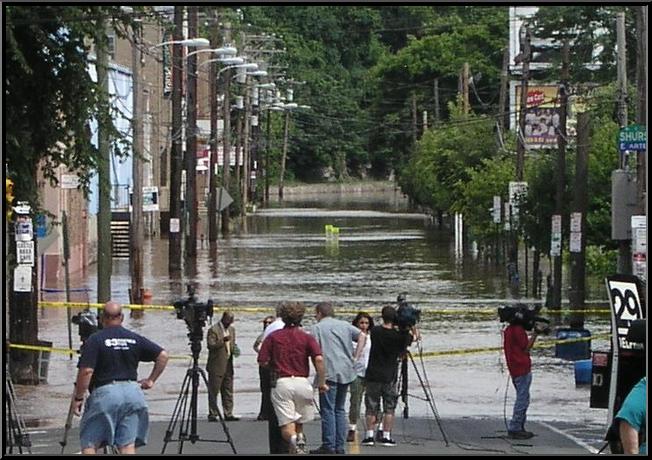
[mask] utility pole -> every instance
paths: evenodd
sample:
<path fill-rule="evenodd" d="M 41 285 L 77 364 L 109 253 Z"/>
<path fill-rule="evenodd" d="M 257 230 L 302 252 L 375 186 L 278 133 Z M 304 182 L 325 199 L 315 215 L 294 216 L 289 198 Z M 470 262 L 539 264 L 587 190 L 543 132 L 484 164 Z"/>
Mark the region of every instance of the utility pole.
<path fill-rule="evenodd" d="M 286 108 L 285 111 L 284 134 L 284 139 L 282 151 L 281 167 L 280 172 L 279 188 L 278 190 L 279 200 L 283 200 L 283 185 L 288 144 L 289 130 L 290 110 Z"/>
<path fill-rule="evenodd" d="M 571 284 L 569 292 L 569 298 L 571 310 L 583 310 L 585 302 L 585 258 L 586 236 L 586 218 L 588 199 L 588 159 L 590 143 L 590 120 L 589 113 L 580 113 L 578 117 L 577 132 L 577 148 L 575 174 L 574 182 L 575 186 L 573 204 L 573 212 L 571 216 L 571 232 L 570 249 L 571 271 Z M 583 312 L 577 312 L 571 316 L 571 324 L 579 323 L 577 327 L 583 327 L 584 317 Z"/>
<path fill-rule="evenodd" d="M 251 102 L 250 89 L 245 86 L 244 105 L 245 111 L 244 116 L 243 139 L 242 147 L 243 149 L 243 171 L 241 195 L 242 199 L 241 214 L 243 218 L 246 214 L 246 209 L 249 199 L 249 188 L 250 166 L 251 160 L 249 139 L 251 122 L 250 123 L 251 111 Z"/>
<path fill-rule="evenodd" d="M 209 81 L 210 89 L 210 144 L 209 181 L 208 221 L 209 227 L 209 242 L 214 243 L 217 239 L 218 235 L 217 216 L 217 166 L 218 148 L 219 144 L 218 139 L 218 131 L 217 127 L 218 115 L 217 86 L 218 63 L 213 61 L 210 65 Z M 218 14 L 217 9 L 213 9 L 213 20 L 210 44 L 212 49 L 218 48 L 220 40 L 219 35 Z"/>
<path fill-rule="evenodd" d="M 647 41 L 648 37 L 647 28 L 647 6 L 636 6 L 636 13 L 637 51 L 637 70 L 636 74 L 637 84 L 637 123 L 645 127 L 647 123 L 647 61 L 648 57 L 647 52 Z M 646 213 L 646 162 L 647 150 L 637 152 L 637 184 L 638 206 L 638 212 L 641 216 Z"/>
<path fill-rule="evenodd" d="M 108 112 L 98 117 L 98 149 L 99 153 L 98 166 L 99 198 L 99 207 L 97 223 L 98 241 L 97 303 L 105 303 L 111 299 L 112 252 L 111 223 L 111 184 L 110 163 L 111 159 L 109 125 L 112 121 Z M 97 76 L 104 101 L 109 102 L 109 92 L 108 69 L 109 60 L 108 51 L 108 40 L 106 34 L 106 21 L 104 17 L 100 17 L 97 22 L 96 38 L 95 42 L 97 61 Z"/>
<path fill-rule="evenodd" d="M 466 116 L 470 110 L 469 95 L 469 65 L 466 61 L 463 66 L 462 77 L 463 99 L 463 112 Z"/>
<path fill-rule="evenodd" d="M 142 259 L 144 235 L 143 228 L 143 189 L 142 185 L 143 167 L 142 161 L 143 149 L 143 139 L 140 70 L 141 65 L 140 58 L 140 33 L 139 26 L 133 25 L 132 51 L 133 105 L 132 123 L 133 141 L 132 150 L 133 154 L 132 163 L 132 211 L 130 245 L 131 303 L 142 304 L 143 272 L 143 263 Z M 131 316 L 142 317 L 142 310 L 131 310 Z"/>
<path fill-rule="evenodd" d="M 628 125 L 627 94 L 626 53 L 625 24 L 625 12 L 619 12 L 616 19 L 617 31 L 617 66 L 618 88 L 618 120 L 621 129 Z M 631 255 L 630 240 L 626 239 L 618 240 L 618 249 L 617 272 L 620 274 L 631 274 Z M 626 154 L 621 152 L 619 167 L 620 170 L 628 171 L 627 158 Z"/>
<path fill-rule="evenodd" d="M 264 159 L 265 161 L 264 167 L 265 177 L 265 182 L 264 201 L 266 206 L 270 205 L 269 204 L 269 184 L 270 166 L 271 144 L 271 111 L 269 107 L 267 108 L 266 125 L 267 136 L 266 139 L 266 150 Z"/>
<path fill-rule="evenodd" d="M 520 91 L 520 95 L 519 114 L 517 132 L 516 161 L 516 182 L 522 182 L 524 177 L 525 147 L 525 119 L 527 111 L 527 101 L 529 77 L 529 65 L 531 57 L 530 38 L 529 25 L 523 24 L 519 31 L 520 54 L 515 57 L 515 64 L 522 63 L 522 77 Z M 518 233 L 511 227 L 512 234 L 508 256 L 509 263 L 513 268 L 514 273 L 518 273 Z M 511 201 L 505 204 L 511 207 Z M 512 215 L 510 208 L 510 218 Z"/>
<path fill-rule="evenodd" d="M 562 227 L 559 255 L 553 256 L 553 291 L 551 308 L 557 309 L 561 309 L 562 289 L 562 263 L 563 241 L 563 222 L 565 178 L 565 153 L 567 142 L 567 132 L 566 128 L 567 120 L 568 91 L 569 69 L 569 45 L 568 40 L 565 40 L 562 47 L 562 58 L 561 81 L 559 92 L 560 108 L 560 123 L 558 137 L 558 152 L 556 170 L 556 175 L 555 214 L 561 217 Z"/>
<path fill-rule="evenodd" d="M 182 149 L 181 145 L 183 128 L 182 123 L 182 78 L 183 66 L 182 49 L 180 44 L 176 43 L 173 45 L 172 62 L 172 129 L 170 169 L 169 218 L 169 250 L 168 267 L 170 275 L 180 273 L 181 265 L 180 203 L 182 159 Z M 175 26 L 173 36 L 173 40 L 177 42 L 183 39 L 183 20 L 184 6 L 174 5 L 174 18 Z"/>
<path fill-rule="evenodd" d="M 197 207 L 196 184 L 197 144 L 197 103 L 196 99 L 197 87 L 197 54 L 188 57 L 186 102 L 187 120 L 186 150 L 185 155 L 186 184 L 185 205 L 187 212 L 187 223 L 185 247 L 185 259 L 195 259 L 197 254 Z M 188 6 L 188 33 L 190 37 L 196 37 L 198 30 L 197 6 Z M 191 46 L 188 50 L 188 55 L 196 49 Z"/>
<path fill-rule="evenodd" d="M 439 78 L 435 78 L 434 81 L 434 103 L 435 107 L 434 120 L 434 124 L 437 125 L 439 123 L 440 119 L 440 112 L 439 89 Z"/>
<path fill-rule="evenodd" d="M 417 118 L 418 120 L 417 107 L 416 94 L 412 91 L 412 99 L 411 97 L 412 103 L 412 142 L 413 150 L 416 151 L 417 141 Z"/>
<path fill-rule="evenodd" d="M 244 103 L 242 109 L 238 108 L 236 112 L 236 134 L 235 157 L 235 173 L 234 182 L 238 191 L 241 189 L 241 168 L 242 166 L 241 161 L 243 150 L 243 138 L 242 140 L 243 132 L 243 115 Z M 242 202 L 242 196 L 241 199 Z"/>
<path fill-rule="evenodd" d="M 223 187 L 228 193 L 230 182 L 230 148 L 231 138 L 230 134 L 231 129 L 230 100 L 230 91 L 231 69 L 224 71 L 224 120 L 223 143 L 223 159 L 224 163 L 223 170 Z M 229 207 L 226 207 L 222 212 L 222 232 L 225 236 L 229 233 L 230 217 Z M 230 23 L 225 23 L 224 40 L 225 45 L 231 43 L 231 27 Z"/>
<path fill-rule="evenodd" d="M 509 47 L 505 47 L 503 55 L 503 60 L 501 73 L 500 88 L 498 107 L 498 120 L 501 137 L 505 131 L 505 127 L 509 125 L 509 118 L 508 114 L 509 110 L 506 110 L 507 89 L 509 58 Z"/>

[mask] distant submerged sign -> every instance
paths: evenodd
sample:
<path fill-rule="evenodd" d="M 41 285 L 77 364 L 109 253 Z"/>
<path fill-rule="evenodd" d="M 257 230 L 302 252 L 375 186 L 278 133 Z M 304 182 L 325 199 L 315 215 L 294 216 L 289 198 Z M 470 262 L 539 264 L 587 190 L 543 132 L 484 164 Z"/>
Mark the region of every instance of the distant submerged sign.
<path fill-rule="evenodd" d="M 646 131 L 644 126 L 640 125 L 631 125 L 620 129 L 618 141 L 620 151 L 646 151 Z"/>

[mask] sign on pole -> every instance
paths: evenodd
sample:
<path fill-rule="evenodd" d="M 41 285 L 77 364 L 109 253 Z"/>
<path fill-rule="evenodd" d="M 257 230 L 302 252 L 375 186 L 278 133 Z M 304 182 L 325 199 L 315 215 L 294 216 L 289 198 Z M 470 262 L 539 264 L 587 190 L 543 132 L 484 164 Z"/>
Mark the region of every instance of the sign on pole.
<path fill-rule="evenodd" d="M 618 141 L 619 145 L 619 149 L 621 152 L 628 151 L 646 151 L 646 135 L 645 126 L 639 125 L 631 125 L 620 129 Z"/>

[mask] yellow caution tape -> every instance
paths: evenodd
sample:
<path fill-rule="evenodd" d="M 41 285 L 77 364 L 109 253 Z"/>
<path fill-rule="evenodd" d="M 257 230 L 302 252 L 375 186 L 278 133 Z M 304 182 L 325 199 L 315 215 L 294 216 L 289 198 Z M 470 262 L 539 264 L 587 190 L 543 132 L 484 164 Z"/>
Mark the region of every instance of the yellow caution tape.
<path fill-rule="evenodd" d="M 422 310 L 422 314 L 429 315 L 458 315 L 463 314 L 486 315 L 496 315 L 496 309 L 481 308 L 483 309 L 450 309 Z M 37 305 L 41 307 L 60 308 L 103 308 L 103 304 L 97 303 L 63 302 L 41 301 Z M 232 312 L 249 313 L 271 313 L 275 312 L 275 307 L 254 306 L 250 307 L 226 306 L 214 305 L 214 309 L 219 310 L 228 310 Z M 610 309 L 570 309 L 558 310 L 548 309 L 543 314 L 551 315 L 554 314 L 610 314 Z M 153 305 L 125 304 L 121 307 L 134 310 L 165 310 L 170 311 L 174 310 L 174 306 L 170 305 Z M 354 309 L 336 309 L 336 313 L 356 314 L 361 311 L 376 312 L 380 312 L 381 307 L 376 308 Z"/>
<path fill-rule="evenodd" d="M 38 346 L 34 345 L 18 344 L 10 343 L 9 346 L 11 348 L 30 351 L 37 351 L 54 353 L 67 354 L 67 355 L 74 354 L 78 354 L 80 350 L 68 349 L 70 348 L 50 347 Z M 172 359 L 190 359 L 193 357 L 190 355 L 170 355 L 169 358 Z"/>

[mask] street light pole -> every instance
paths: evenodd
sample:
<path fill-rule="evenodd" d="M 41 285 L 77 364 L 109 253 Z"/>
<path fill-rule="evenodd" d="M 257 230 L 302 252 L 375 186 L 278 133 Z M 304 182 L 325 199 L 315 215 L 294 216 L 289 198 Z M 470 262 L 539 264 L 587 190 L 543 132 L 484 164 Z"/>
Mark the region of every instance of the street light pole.
<path fill-rule="evenodd" d="M 217 130 L 218 109 L 217 94 L 217 67 L 218 63 L 215 59 L 210 65 L 210 138 L 211 140 L 209 170 L 209 193 L 208 212 L 209 234 L 209 242 L 214 243 L 217 239 L 217 206 L 216 202 L 217 180 L 218 131 Z M 216 8 L 213 12 L 213 20 L 214 22 L 211 35 L 211 46 L 216 47 L 219 41 L 218 14 Z"/>
<path fill-rule="evenodd" d="M 230 128 L 230 97 L 229 99 L 231 70 L 227 67 L 224 79 L 224 120 L 223 143 L 223 187 L 228 193 L 230 178 Z M 225 235 L 229 234 L 230 216 L 229 208 L 226 206 L 222 212 L 222 233 Z M 231 32 L 230 23 L 225 23 L 225 43 L 229 43 L 231 39 Z"/>

